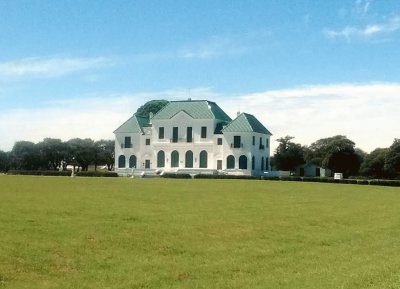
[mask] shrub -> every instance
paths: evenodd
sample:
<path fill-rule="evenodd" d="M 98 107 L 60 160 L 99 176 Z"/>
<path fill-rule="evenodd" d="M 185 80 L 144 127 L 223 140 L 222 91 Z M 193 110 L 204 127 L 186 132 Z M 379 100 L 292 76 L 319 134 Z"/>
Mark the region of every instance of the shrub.
<path fill-rule="evenodd" d="M 115 172 L 109 172 L 91 171 L 81 171 L 76 173 L 76 176 L 81 177 L 118 177 L 118 174 Z"/>
<path fill-rule="evenodd" d="M 396 186 L 396 187 L 400 186 L 400 181 L 398 180 L 370 180 L 369 183 L 370 185 L 385 186 Z"/>
<path fill-rule="evenodd" d="M 278 181 L 281 179 L 277 176 L 272 177 L 268 176 L 264 176 L 263 179 L 264 180 Z"/>
<path fill-rule="evenodd" d="M 213 174 L 215 175 L 209 174 L 199 174 L 194 176 L 195 179 L 248 179 L 252 180 L 261 179 L 261 177 L 254 176 L 240 175 L 221 175 Z"/>
<path fill-rule="evenodd" d="M 304 182 L 320 182 L 320 178 L 316 177 L 303 177 L 302 180 Z"/>
<path fill-rule="evenodd" d="M 357 184 L 362 185 L 369 185 L 369 181 L 367 180 L 365 180 L 361 179 L 362 180 L 358 179 L 360 180 L 357 180 Z"/>
<path fill-rule="evenodd" d="M 7 174 L 12 175 L 24 175 L 43 176 L 69 176 L 71 175 L 71 171 L 67 170 L 68 171 L 55 171 L 51 170 L 39 171 L 19 170 L 9 170 L 7 173 Z"/>
<path fill-rule="evenodd" d="M 191 175 L 190 174 L 180 173 L 165 173 L 161 176 L 164 178 L 171 178 L 186 179 L 190 179 L 191 177 Z"/>

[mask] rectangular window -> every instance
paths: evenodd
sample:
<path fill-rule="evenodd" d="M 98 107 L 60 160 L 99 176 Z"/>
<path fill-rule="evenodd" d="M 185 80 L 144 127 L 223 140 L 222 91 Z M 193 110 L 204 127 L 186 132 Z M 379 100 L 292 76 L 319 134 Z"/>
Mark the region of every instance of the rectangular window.
<path fill-rule="evenodd" d="M 164 127 L 159 127 L 159 139 L 164 139 Z"/>
<path fill-rule="evenodd" d="M 189 143 L 193 141 L 192 136 L 192 127 L 187 127 L 187 142 Z"/>
<path fill-rule="evenodd" d="M 173 143 L 177 143 L 178 141 L 178 127 L 173 127 L 173 132 L 172 141 Z"/>
<path fill-rule="evenodd" d="M 262 142 L 262 137 L 260 137 L 260 140 L 259 149 L 263 150 L 264 148 L 264 146 Z"/>
<path fill-rule="evenodd" d="M 217 145 L 222 145 L 222 138 L 218 138 L 217 141 Z"/>
<path fill-rule="evenodd" d="M 148 138 L 146 138 L 146 145 L 150 145 L 150 139 Z"/>
<path fill-rule="evenodd" d="M 269 139 L 267 137 L 266 142 L 266 148 L 269 148 Z"/>
<path fill-rule="evenodd" d="M 233 147 L 236 148 L 240 148 L 241 146 L 241 136 L 234 136 L 234 142 Z"/>
<path fill-rule="evenodd" d="M 205 126 L 201 127 L 201 138 L 207 138 L 207 127 L 203 127 Z"/>
<path fill-rule="evenodd" d="M 132 146 L 131 137 L 127 136 L 125 137 L 124 146 L 126 148 L 131 148 Z"/>
<path fill-rule="evenodd" d="M 255 146 L 255 136 L 253 136 L 252 139 L 252 145 Z"/>

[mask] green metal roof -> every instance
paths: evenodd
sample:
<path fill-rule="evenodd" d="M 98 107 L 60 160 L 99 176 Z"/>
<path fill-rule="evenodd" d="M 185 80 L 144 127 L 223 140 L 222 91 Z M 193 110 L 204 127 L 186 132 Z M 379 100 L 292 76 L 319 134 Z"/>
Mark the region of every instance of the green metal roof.
<path fill-rule="evenodd" d="M 132 117 L 127 120 L 127 121 L 114 131 L 114 133 L 143 133 L 143 127 L 149 126 L 149 118 L 141 116 L 135 115 L 132 116 Z"/>
<path fill-rule="evenodd" d="M 196 119 L 216 119 L 226 121 L 231 121 L 231 119 L 216 103 L 205 100 L 189 100 L 185 101 L 172 101 L 168 104 L 156 114 L 154 116 L 152 119 L 169 119 L 171 118 L 181 111 L 183 111 L 193 118 Z"/>
<path fill-rule="evenodd" d="M 250 114 L 244 113 L 242 113 L 235 119 L 226 126 L 222 131 L 225 132 L 253 132 L 265 134 L 272 135 L 268 130 L 262 123 L 257 120 L 257 118 Z"/>

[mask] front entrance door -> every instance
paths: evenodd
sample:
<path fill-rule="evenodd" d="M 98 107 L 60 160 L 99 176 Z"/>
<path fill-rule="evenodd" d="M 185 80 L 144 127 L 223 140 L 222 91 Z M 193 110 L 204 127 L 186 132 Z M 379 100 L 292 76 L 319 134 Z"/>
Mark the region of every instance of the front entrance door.
<path fill-rule="evenodd" d="M 145 169 L 150 169 L 150 160 L 145 160 Z"/>
<path fill-rule="evenodd" d="M 222 170 L 222 160 L 217 160 L 217 170 Z"/>

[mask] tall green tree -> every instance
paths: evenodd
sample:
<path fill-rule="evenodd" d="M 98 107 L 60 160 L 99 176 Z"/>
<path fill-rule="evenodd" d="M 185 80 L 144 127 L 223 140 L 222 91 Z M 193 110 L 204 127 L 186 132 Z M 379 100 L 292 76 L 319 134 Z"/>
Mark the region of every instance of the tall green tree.
<path fill-rule="evenodd" d="M 88 171 L 89 165 L 93 163 L 95 158 L 96 152 L 94 148 L 94 141 L 90 139 L 83 139 L 76 138 L 70 139 L 67 143 L 67 163 L 74 165 L 77 165 L 82 168 L 82 171 Z"/>
<path fill-rule="evenodd" d="M 337 136 L 321 139 L 315 142 L 310 145 L 306 155 L 307 162 L 311 162 L 331 170 L 334 172 L 343 173 L 345 177 L 352 175 L 358 175 L 361 159 L 360 155 L 356 151 L 354 142 L 341 135 L 337 135 Z"/>
<path fill-rule="evenodd" d="M 385 164 L 385 168 L 391 177 L 400 177 L 400 139 L 396 138 L 391 146 L 390 146 L 386 155 Z"/>
<path fill-rule="evenodd" d="M 33 142 L 25 141 L 17 141 L 14 145 L 11 151 L 10 156 L 10 166 L 15 169 L 20 170 L 37 170 L 41 168 L 42 163 L 37 148 Z"/>
<path fill-rule="evenodd" d="M 305 163 L 304 154 L 304 148 L 299 144 L 292 142 L 293 136 L 286 136 L 278 139 L 279 144 L 275 152 L 273 159 L 274 166 L 279 170 L 287 170 L 292 171 L 298 166 Z"/>
<path fill-rule="evenodd" d="M 9 168 L 9 153 L 5 152 L 0 150 L 0 172 L 7 172 Z"/>
<path fill-rule="evenodd" d="M 59 139 L 47 138 L 40 142 L 36 145 L 40 153 L 40 156 L 42 160 L 44 167 L 49 170 L 57 170 L 61 168 L 63 160 L 65 159 L 67 152 L 67 148 L 66 144 Z"/>
<path fill-rule="evenodd" d="M 104 164 L 106 165 L 108 170 L 110 171 L 113 169 L 115 161 L 115 156 L 114 158 L 115 150 L 115 141 L 113 140 L 98 140 L 100 141 L 96 141 L 94 145 L 96 150 L 95 165 L 95 170 L 98 164 Z"/>
<path fill-rule="evenodd" d="M 385 168 L 385 164 L 386 156 L 388 152 L 388 148 L 378 148 L 374 150 L 370 153 L 371 154 L 366 155 L 362 163 L 361 162 L 360 173 L 363 176 L 374 178 L 387 178 L 388 174 Z"/>
<path fill-rule="evenodd" d="M 145 103 L 145 104 L 139 107 L 136 113 L 138 115 L 149 117 L 150 113 L 151 113 L 155 114 L 169 103 L 167 100 L 152 100 Z"/>

